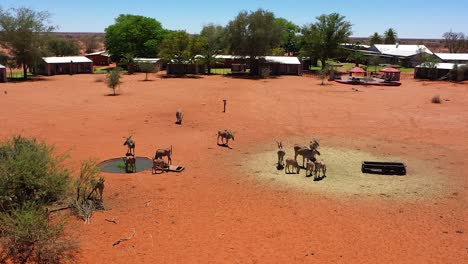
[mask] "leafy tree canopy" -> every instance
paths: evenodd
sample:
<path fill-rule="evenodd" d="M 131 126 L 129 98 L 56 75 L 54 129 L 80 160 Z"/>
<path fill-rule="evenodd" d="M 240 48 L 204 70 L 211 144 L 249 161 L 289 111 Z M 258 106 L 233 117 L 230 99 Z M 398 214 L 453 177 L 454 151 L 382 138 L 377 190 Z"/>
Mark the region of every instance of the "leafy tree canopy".
<path fill-rule="evenodd" d="M 382 44 L 383 40 L 382 41 L 382 36 L 380 35 L 376 32 L 374 34 L 370 36 L 370 38 L 369 45 Z"/>
<path fill-rule="evenodd" d="M 114 24 L 105 29 L 105 46 L 110 53 L 115 56 L 122 56 L 126 54 L 132 54 L 136 57 L 154 57 L 158 54 L 160 45 L 167 31 L 163 29 L 161 23 L 152 18 L 135 15 L 124 15 L 122 14 L 117 17 Z"/>
<path fill-rule="evenodd" d="M 228 43 L 229 49 L 232 53 L 237 55 L 248 56 L 252 59 L 258 56 L 263 56 L 267 55 L 275 48 L 280 46 L 285 37 L 286 33 L 285 25 L 278 21 L 273 13 L 259 8 L 257 11 L 249 13 L 245 11 L 240 12 L 233 20 L 229 22 L 226 28 L 227 32 Z"/>
<path fill-rule="evenodd" d="M 326 61 L 331 58 L 337 55 L 340 50 L 340 43 L 347 43 L 352 33 L 352 27 L 351 22 L 345 21 L 345 17 L 337 13 L 333 13 L 328 15 L 322 15 L 317 18 L 317 22 L 307 25 L 303 29 L 303 44 L 302 52 L 303 54 L 312 58 L 318 58 L 322 64 L 322 68 L 326 68 Z"/>
<path fill-rule="evenodd" d="M 16 61 L 16 64 L 23 67 L 24 77 L 26 80 L 28 67 L 31 68 L 38 62 L 43 54 L 46 34 L 54 30 L 55 27 L 49 24 L 50 13 L 43 11 L 37 11 L 24 7 L 5 10 L 0 7 L 0 46 L 9 50 Z"/>
<path fill-rule="evenodd" d="M 301 29 L 299 26 L 288 20 L 283 18 L 277 18 L 277 23 L 278 23 L 285 29 L 283 33 L 281 45 L 285 53 L 292 54 L 298 52 L 300 47 L 299 46 L 300 43 L 298 34 L 299 34 Z"/>
<path fill-rule="evenodd" d="M 206 39 L 199 36 L 190 36 L 187 32 L 183 31 L 175 31 L 170 33 L 169 33 L 163 41 L 161 45 L 160 57 L 168 61 L 171 61 L 175 63 L 182 63 L 193 62 L 196 55 L 200 54 L 203 48 L 206 44 Z"/>
<path fill-rule="evenodd" d="M 390 28 L 384 32 L 384 43 L 387 44 L 395 44 L 397 41 L 397 33 L 395 29 L 391 28 Z"/>
<path fill-rule="evenodd" d="M 53 56 L 70 56 L 79 55 L 80 53 L 80 48 L 79 43 L 73 40 L 68 40 L 60 38 L 51 38 L 47 43 L 48 52 Z"/>

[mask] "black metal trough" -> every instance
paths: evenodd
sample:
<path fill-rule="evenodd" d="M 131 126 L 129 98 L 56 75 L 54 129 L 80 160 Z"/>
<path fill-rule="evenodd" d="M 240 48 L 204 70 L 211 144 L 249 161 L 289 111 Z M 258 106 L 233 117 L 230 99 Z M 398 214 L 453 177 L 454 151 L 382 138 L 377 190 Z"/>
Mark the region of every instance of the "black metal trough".
<path fill-rule="evenodd" d="M 391 175 L 406 175 L 406 167 L 405 163 L 399 162 L 384 162 L 368 161 L 364 161 L 363 160 L 361 169 L 362 173 L 380 174 Z"/>

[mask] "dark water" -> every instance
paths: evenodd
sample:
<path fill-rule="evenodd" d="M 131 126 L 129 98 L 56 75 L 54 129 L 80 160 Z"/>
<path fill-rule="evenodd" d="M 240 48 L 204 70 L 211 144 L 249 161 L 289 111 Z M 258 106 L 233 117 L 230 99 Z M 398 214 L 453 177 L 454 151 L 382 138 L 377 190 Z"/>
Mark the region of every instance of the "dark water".
<path fill-rule="evenodd" d="M 122 165 L 124 164 L 123 158 L 113 158 L 99 163 L 99 166 L 102 172 L 113 173 L 126 173 L 125 169 Z M 144 157 L 136 157 L 136 172 L 139 172 L 151 169 L 153 164 L 152 160 L 148 158 Z M 118 166 L 121 165 L 121 167 Z"/>

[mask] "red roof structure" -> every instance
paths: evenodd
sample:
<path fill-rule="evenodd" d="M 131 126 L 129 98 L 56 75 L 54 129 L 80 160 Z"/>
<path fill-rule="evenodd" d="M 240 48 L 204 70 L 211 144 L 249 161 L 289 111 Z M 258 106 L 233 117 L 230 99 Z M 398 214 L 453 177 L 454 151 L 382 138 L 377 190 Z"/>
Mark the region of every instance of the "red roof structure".
<path fill-rule="evenodd" d="M 363 69 L 359 67 L 355 67 L 347 71 L 350 73 L 365 73 L 367 72 Z"/>
<path fill-rule="evenodd" d="M 401 71 L 392 67 L 388 67 L 390 68 L 385 68 L 379 71 L 384 73 L 384 80 L 387 81 L 399 82 L 400 80 L 400 75 Z"/>

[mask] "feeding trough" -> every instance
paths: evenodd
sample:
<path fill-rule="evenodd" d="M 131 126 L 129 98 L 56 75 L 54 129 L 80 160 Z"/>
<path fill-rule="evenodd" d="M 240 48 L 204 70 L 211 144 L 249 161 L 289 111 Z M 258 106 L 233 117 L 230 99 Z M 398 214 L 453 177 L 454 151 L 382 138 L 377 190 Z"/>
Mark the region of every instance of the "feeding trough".
<path fill-rule="evenodd" d="M 380 174 L 389 175 L 406 175 L 406 166 L 404 163 L 400 162 L 385 162 L 367 161 L 363 161 L 362 164 L 361 169 L 362 173 Z"/>

